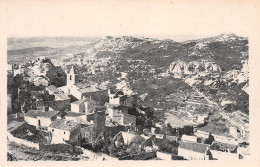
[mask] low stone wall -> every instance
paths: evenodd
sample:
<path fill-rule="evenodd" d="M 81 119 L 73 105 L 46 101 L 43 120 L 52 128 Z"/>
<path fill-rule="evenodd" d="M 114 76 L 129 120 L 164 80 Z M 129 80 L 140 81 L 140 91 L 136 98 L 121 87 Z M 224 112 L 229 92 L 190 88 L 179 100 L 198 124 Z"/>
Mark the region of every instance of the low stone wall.
<path fill-rule="evenodd" d="M 126 156 L 119 158 L 119 160 L 147 160 L 157 157 L 156 154 L 156 152 L 144 152 L 146 153 L 135 154 Z"/>
<path fill-rule="evenodd" d="M 28 147 L 37 148 L 35 149 L 39 150 L 39 143 L 35 143 L 22 139 L 14 137 L 10 132 L 7 132 L 7 136 L 8 140 L 9 140 L 18 144 L 20 144 L 24 145 Z"/>

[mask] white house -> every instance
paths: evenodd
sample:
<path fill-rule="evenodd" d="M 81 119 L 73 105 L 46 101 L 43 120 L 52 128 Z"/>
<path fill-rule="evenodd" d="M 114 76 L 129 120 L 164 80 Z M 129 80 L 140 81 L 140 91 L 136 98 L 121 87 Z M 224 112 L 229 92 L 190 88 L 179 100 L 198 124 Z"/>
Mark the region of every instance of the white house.
<path fill-rule="evenodd" d="M 59 112 L 60 111 L 50 111 L 34 110 L 29 110 L 24 116 L 24 121 L 29 124 L 38 127 L 47 127 L 56 119 Z"/>
<path fill-rule="evenodd" d="M 196 144 L 197 141 L 197 137 L 196 136 L 192 136 L 183 134 L 181 138 L 182 142 L 183 141 L 195 142 Z"/>
<path fill-rule="evenodd" d="M 178 149 L 178 154 L 179 156 L 183 156 L 185 159 L 192 160 L 209 160 L 210 158 L 210 154 L 211 154 L 209 150 L 210 146 L 210 145 L 199 143 L 189 142 L 185 142 L 181 141 L 179 146 Z"/>
<path fill-rule="evenodd" d="M 137 96 L 136 94 L 132 94 L 131 96 L 124 94 L 124 92 L 119 90 L 120 91 L 114 92 L 112 90 L 108 90 L 109 102 L 110 104 L 123 105 L 130 107 L 133 107 L 137 105 Z"/>
<path fill-rule="evenodd" d="M 81 140 L 80 132 L 81 128 L 81 124 L 80 123 L 69 120 L 62 119 L 58 119 L 53 122 L 53 123 L 49 125 L 48 130 L 51 134 L 51 143 L 54 144 L 69 142 L 70 143 L 80 144 Z"/>
<path fill-rule="evenodd" d="M 81 99 L 72 103 L 71 104 L 71 110 L 72 112 L 85 113 L 93 113 L 94 110 L 102 110 L 106 108 L 104 106 L 100 106 L 97 101 L 94 100 L 90 98 L 83 98 L 85 99 Z"/>
<path fill-rule="evenodd" d="M 109 118 L 113 121 L 119 123 L 121 125 L 135 127 L 136 125 L 136 117 L 133 115 L 128 114 L 128 113 L 127 109 L 124 109 L 125 106 L 120 106 L 114 105 L 116 106 L 109 104 L 107 104 L 107 106 L 108 118 Z M 121 107 L 123 108 L 120 108 Z"/>

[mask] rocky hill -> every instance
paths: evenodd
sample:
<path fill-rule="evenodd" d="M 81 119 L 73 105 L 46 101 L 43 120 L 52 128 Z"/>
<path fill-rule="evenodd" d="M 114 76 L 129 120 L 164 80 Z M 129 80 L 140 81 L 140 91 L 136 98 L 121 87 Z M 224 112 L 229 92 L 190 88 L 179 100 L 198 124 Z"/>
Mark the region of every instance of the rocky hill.
<path fill-rule="evenodd" d="M 222 101 L 231 101 L 232 103 L 231 107 L 223 106 L 222 107 L 230 111 L 241 110 L 248 114 L 248 43 L 248 39 L 244 37 L 239 37 L 234 34 L 220 34 L 222 35 L 203 39 L 181 42 L 175 42 L 171 40 L 159 40 L 148 38 L 137 38 L 128 36 L 118 37 L 106 37 L 95 44 L 94 50 L 95 54 L 100 56 L 99 52 L 110 51 L 105 53 L 105 56 L 113 55 L 118 58 L 115 61 L 116 71 L 127 73 L 126 78 L 130 84 L 134 85 L 135 91 L 145 94 L 146 93 L 145 88 L 137 85 L 142 85 L 146 82 L 153 80 L 158 80 L 162 77 L 166 80 L 174 80 L 170 77 L 179 78 L 186 84 L 199 90 L 212 100 L 220 104 L 220 105 L 225 103 Z M 152 94 L 163 94 L 168 92 L 163 93 L 155 90 Z M 154 88 L 159 87 L 155 84 L 152 84 Z M 152 99 L 155 100 L 163 101 L 163 99 Z M 179 87 L 175 85 L 175 90 Z M 126 60 L 132 61 L 130 63 L 126 61 Z M 163 86 L 167 88 L 167 84 Z"/>

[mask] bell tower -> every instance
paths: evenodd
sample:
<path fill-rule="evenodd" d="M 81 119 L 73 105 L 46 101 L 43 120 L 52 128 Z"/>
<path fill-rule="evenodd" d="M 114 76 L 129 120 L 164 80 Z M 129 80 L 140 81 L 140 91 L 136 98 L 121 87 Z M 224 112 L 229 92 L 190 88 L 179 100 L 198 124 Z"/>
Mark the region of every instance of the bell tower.
<path fill-rule="evenodd" d="M 69 73 L 67 73 L 67 86 L 70 86 L 75 84 L 76 82 L 76 77 L 74 67 L 73 65 Z"/>

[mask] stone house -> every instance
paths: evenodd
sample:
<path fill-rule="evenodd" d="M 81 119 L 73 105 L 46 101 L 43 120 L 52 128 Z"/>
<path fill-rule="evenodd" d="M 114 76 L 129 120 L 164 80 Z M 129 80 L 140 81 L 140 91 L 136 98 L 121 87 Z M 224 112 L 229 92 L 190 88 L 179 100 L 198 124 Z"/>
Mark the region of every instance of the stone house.
<path fill-rule="evenodd" d="M 137 95 L 130 95 L 132 96 L 126 95 L 124 94 L 123 91 L 118 90 L 120 91 L 115 92 L 109 89 L 108 91 L 109 101 L 110 104 L 124 105 L 130 107 L 135 107 L 137 104 Z"/>
<path fill-rule="evenodd" d="M 33 110 L 29 110 L 24 116 L 24 121 L 30 125 L 32 125 L 36 127 L 36 128 L 43 127 L 47 127 L 54 121 L 55 121 L 59 112 L 60 111 L 55 111 Z"/>
<path fill-rule="evenodd" d="M 127 126 L 131 126 L 132 128 L 136 127 L 136 117 L 133 115 L 128 114 L 128 109 L 122 108 L 119 107 L 121 106 L 116 106 L 109 104 L 107 106 L 108 118 L 112 121 L 119 123 L 120 125 Z"/>
<path fill-rule="evenodd" d="M 183 134 L 181 138 L 182 142 L 183 141 L 195 142 L 196 143 L 198 139 L 197 136 L 192 136 Z"/>
<path fill-rule="evenodd" d="M 213 158 L 215 159 L 222 160 L 232 160 L 232 159 L 234 160 L 239 159 L 239 154 L 237 154 L 238 145 L 237 147 L 237 145 L 225 143 L 215 141 L 211 144 L 210 149 L 211 153 Z"/>
<path fill-rule="evenodd" d="M 51 142 L 52 144 L 65 143 L 67 142 L 72 143 L 79 145 L 81 142 L 81 135 L 80 133 L 81 129 L 81 125 L 80 123 L 69 120 L 62 119 L 58 119 L 53 122 L 53 123 L 49 125 L 48 130 L 50 133 L 51 138 Z"/>
<path fill-rule="evenodd" d="M 69 96 L 64 93 L 53 85 L 49 85 L 51 86 L 47 86 L 45 89 L 50 95 L 54 95 L 54 99 L 53 101 L 49 101 L 48 104 L 50 106 L 56 110 L 60 110 L 58 111 L 64 110 L 64 109 L 69 107 L 70 103 L 71 100 Z"/>
<path fill-rule="evenodd" d="M 81 99 L 72 103 L 71 104 L 71 110 L 72 112 L 83 113 L 93 113 L 94 111 L 105 110 L 105 107 L 98 104 L 98 102 L 90 98 L 83 98 L 85 99 Z"/>
<path fill-rule="evenodd" d="M 96 136 L 105 132 L 105 111 L 95 111 L 95 112 L 90 114 L 86 114 L 87 122 L 88 123 L 81 124 L 81 133 L 82 139 L 87 138 L 91 136 Z"/>
<path fill-rule="evenodd" d="M 178 154 L 178 155 L 183 157 L 188 160 L 208 160 L 212 157 L 209 148 L 210 150 L 210 145 L 199 143 L 189 142 L 185 142 L 181 141 L 180 143 L 179 141 Z"/>

